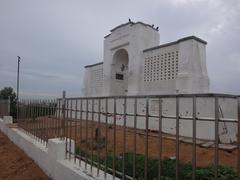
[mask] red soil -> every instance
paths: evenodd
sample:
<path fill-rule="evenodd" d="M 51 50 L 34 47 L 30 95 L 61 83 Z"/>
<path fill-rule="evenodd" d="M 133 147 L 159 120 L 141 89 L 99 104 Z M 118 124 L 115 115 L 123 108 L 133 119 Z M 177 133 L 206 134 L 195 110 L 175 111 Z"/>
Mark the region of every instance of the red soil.
<path fill-rule="evenodd" d="M 9 180 L 50 180 L 50 178 L 44 174 L 44 172 L 35 164 L 33 160 L 32 160 L 20 149 L 14 144 L 0 131 L 0 179 Z"/>

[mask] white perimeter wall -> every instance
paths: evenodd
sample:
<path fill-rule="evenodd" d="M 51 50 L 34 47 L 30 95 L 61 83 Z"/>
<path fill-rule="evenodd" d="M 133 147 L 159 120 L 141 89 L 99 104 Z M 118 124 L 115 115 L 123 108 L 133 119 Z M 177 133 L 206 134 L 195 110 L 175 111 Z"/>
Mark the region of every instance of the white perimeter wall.
<path fill-rule="evenodd" d="M 228 98 L 219 98 L 219 105 L 218 110 L 221 118 L 230 119 L 237 119 L 237 100 Z M 197 98 L 196 109 L 197 117 L 202 118 L 208 118 L 213 119 L 215 116 L 214 98 Z M 219 138 L 222 143 L 229 143 L 237 141 L 237 124 L 229 122 L 219 122 Z M 215 136 L 215 123 L 205 121 L 197 120 L 197 138 L 201 139 L 210 140 L 214 140 Z M 176 98 L 162 98 L 162 114 L 165 116 L 176 116 Z M 181 117 L 192 117 L 192 98 L 181 98 L 179 103 L 180 107 L 179 112 Z M 172 134 L 176 133 L 176 118 L 163 118 L 162 123 L 162 131 L 166 133 Z M 192 137 L 192 120 L 186 120 L 180 119 L 180 135 L 187 137 Z M 159 99 L 149 99 L 149 114 L 152 115 L 158 116 L 159 108 Z M 146 99 L 139 99 L 137 103 L 137 115 L 146 115 Z M 113 108 L 114 106 L 113 99 L 109 99 L 108 104 L 108 123 L 113 125 Z M 158 131 L 159 118 L 149 117 L 149 129 L 152 130 Z M 134 99 L 127 99 L 127 114 L 134 114 Z M 137 116 L 137 129 L 145 129 L 145 122 L 146 118 Z M 105 123 L 105 99 L 101 101 L 101 105 L 100 107 L 102 114 L 100 117 L 101 122 Z M 123 105 L 125 100 L 119 99 L 117 102 L 117 113 L 122 114 L 124 113 Z M 134 127 L 134 120 L 133 116 L 127 116 L 126 123 L 128 127 Z M 123 125 L 124 119 L 124 115 L 117 115 L 117 125 Z M 99 100 L 94 100 L 94 111 L 97 112 L 99 107 L 98 104 Z M 92 109 L 92 102 L 91 98 L 88 102 L 88 109 L 91 113 Z M 86 100 L 83 100 L 82 105 L 82 110 L 86 111 Z M 94 115 L 94 120 L 98 122 L 98 115 L 96 112 Z M 84 112 L 82 114 L 82 119 L 86 120 L 86 113 Z M 72 108 L 74 111 L 75 107 L 76 101 L 72 100 L 73 107 Z M 92 115 L 89 112 L 88 116 L 88 120 L 91 120 Z M 80 109 L 80 99 L 77 103 L 77 108 Z M 77 113 L 77 118 L 80 119 L 80 112 Z M 75 112 L 73 111 L 72 117 L 75 117 Z M 70 107 L 71 102 L 68 100 L 69 106 Z M 70 112 L 68 112 L 68 117 L 70 117 Z"/>

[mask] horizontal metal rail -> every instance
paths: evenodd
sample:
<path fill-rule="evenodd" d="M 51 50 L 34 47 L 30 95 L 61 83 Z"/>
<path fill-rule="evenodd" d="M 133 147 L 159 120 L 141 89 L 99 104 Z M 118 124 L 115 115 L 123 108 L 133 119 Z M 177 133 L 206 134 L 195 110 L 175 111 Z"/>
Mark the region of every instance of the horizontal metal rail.
<path fill-rule="evenodd" d="M 100 170 L 104 171 L 105 179 L 108 174 L 112 174 L 112 178 L 129 179 L 135 180 L 139 178 L 138 161 L 139 156 L 144 157 L 144 161 L 141 178 L 147 180 L 153 177 L 153 174 L 149 173 L 152 158 L 155 158 L 157 163 L 155 179 L 161 179 L 164 177 L 163 164 L 165 148 L 164 143 L 168 135 L 174 142 L 174 155 L 175 160 L 174 179 L 180 179 L 182 155 L 181 146 L 183 142 L 181 137 L 183 132 L 182 122 L 191 123 L 192 133 L 189 137 L 192 145 L 191 156 L 191 178 L 196 180 L 196 173 L 198 166 L 198 145 L 197 141 L 202 139 L 198 137 L 197 129 L 199 122 L 211 122 L 214 136 L 210 141 L 214 143 L 213 150 L 213 178 L 218 180 L 219 176 L 220 155 L 219 150 L 220 125 L 223 126 L 231 124 L 239 130 L 236 133 L 237 140 L 231 145 L 237 145 L 238 154 L 236 169 L 238 176 L 240 173 L 240 133 L 238 133 L 240 129 L 239 121 L 240 115 L 240 105 L 239 96 L 226 94 L 190 94 L 156 95 L 124 96 L 92 97 L 75 97 L 67 98 L 63 93 L 63 97 L 53 100 L 22 100 L 19 104 L 19 126 L 28 134 L 37 140 L 47 144 L 49 138 L 54 138 L 58 137 L 64 139 L 66 143 L 66 159 L 74 158 L 74 163 L 78 158 L 80 167 L 82 166 L 91 173 L 95 172 L 93 168 L 97 169 L 97 176 Z M 198 99 L 209 98 L 213 106 L 211 117 L 204 116 L 204 113 L 198 114 Z M 220 103 L 222 98 L 236 101 L 233 113 L 230 118 L 224 114 L 227 111 L 220 111 Z M 190 99 L 185 109 L 192 113 L 185 115 L 180 114 L 183 104 L 181 104 L 183 99 Z M 172 109 L 174 113 L 167 114 L 163 106 L 163 101 L 171 99 L 172 107 L 164 106 L 167 110 Z M 168 120 L 175 123 L 170 133 L 166 133 L 165 124 Z M 150 108 L 152 100 L 158 105 L 151 110 Z M 130 162 L 128 155 L 131 155 L 131 165 L 127 164 Z M 153 128 L 153 118 L 156 123 Z M 130 171 L 127 169 L 131 167 Z"/>

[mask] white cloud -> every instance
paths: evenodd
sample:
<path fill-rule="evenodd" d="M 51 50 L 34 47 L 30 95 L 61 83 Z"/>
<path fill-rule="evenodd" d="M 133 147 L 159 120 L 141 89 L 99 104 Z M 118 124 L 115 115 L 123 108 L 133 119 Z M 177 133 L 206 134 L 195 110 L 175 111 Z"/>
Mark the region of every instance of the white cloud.
<path fill-rule="evenodd" d="M 170 2 L 174 5 L 184 5 L 192 3 L 206 2 L 209 0 L 170 0 Z"/>

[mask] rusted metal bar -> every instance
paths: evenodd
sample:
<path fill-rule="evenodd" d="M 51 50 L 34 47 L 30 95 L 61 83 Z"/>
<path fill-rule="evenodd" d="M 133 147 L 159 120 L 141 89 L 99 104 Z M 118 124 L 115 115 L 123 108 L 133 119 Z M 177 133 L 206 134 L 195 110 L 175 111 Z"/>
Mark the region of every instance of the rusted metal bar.
<path fill-rule="evenodd" d="M 30 103 L 29 101 L 30 105 L 29 103 L 30 118 L 28 120 L 28 126 L 27 127 L 28 131 L 28 135 L 32 136 L 31 135 L 31 122 L 33 117 L 32 112 L 32 101 L 30 100 L 29 99 Z"/>
<path fill-rule="evenodd" d="M 237 100 L 237 114 L 238 128 L 238 141 L 237 139 L 238 146 L 238 150 L 237 165 L 237 171 L 238 179 L 240 179 L 240 97 L 238 97 Z"/>
<path fill-rule="evenodd" d="M 58 126 L 59 122 L 59 101 L 60 100 L 56 99 L 56 102 L 55 107 L 56 105 L 55 112 L 55 117 L 56 115 L 55 120 L 56 118 L 55 125 L 55 138 L 60 137 L 59 132 Z"/>
<path fill-rule="evenodd" d="M 88 120 L 89 106 L 89 102 L 87 98 L 86 100 L 86 131 L 85 129 L 86 135 L 86 144 L 85 159 L 85 169 L 87 169 L 88 157 L 88 149 L 87 144 L 88 146 Z"/>
<path fill-rule="evenodd" d="M 43 115 L 43 100 L 41 100 L 40 103 L 41 119 L 39 123 L 40 123 L 40 131 L 41 143 L 43 143 L 44 132 L 43 131 L 44 127 L 43 124 L 44 113 Z"/>
<path fill-rule="evenodd" d="M 54 116 L 55 122 L 54 127 L 55 131 L 54 136 L 55 134 L 54 138 L 60 137 L 58 135 L 58 125 L 57 127 L 58 123 L 58 102 L 56 98 L 54 101 Z"/>
<path fill-rule="evenodd" d="M 32 137 L 34 138 L 34 128 L 35 114 L 35 100 L 32 100 L 32 111 L 33 117 L 31 121 L 31 132 L 30 132 Z M 20 112 L 19 111 L 19 113 L 20 113 Z"/>
<path fill-rule="evenodd" d="M 98 159 L 97 170 L 97 176 L 99 176 L 100 162 L 100 146 L 99 148 L 100 143 L 101 131 L 100 126 L 101 112 L 101 99 L 98 99 L 98 127 L 97 142 L 98 150 L 97 148 L 98 153 L 97 151 L 98 155 Z"/>
<path fill-rule="evenodd" d="M 45 100 L 44 105 L 44 141 L 46 144 L 47 140 L 48 133 L 47 130 L 47 116 L 48 116 L 47 112 L 48 114 L 47 109 L 47 100 Z"/>
<path fill-rule="evenodd" d="M 94 140 L 93 135 L 94 130 L 93 132 L 94 126 L 94 100 L 93 98 L 91 102 L 92 104 L 91 112 L 92 110 L 91 115 L 92 113 L 91 123 L 91 165 L 90 170 L 92 174 L 93 160 L 93 144 Z"/>
<path fill-rule="evenodd" d="M 113 121 L 114 119 L 113 126 L 113 160 L 112 164 L 113 162 L 113 168 L 112 166 L 113 172 L 113 179 L 115 179 L 116 174 L 115 170 L 116 172 L 116 164 L 115 166 L 116 161 L 115 163 L 116 157 L 116 110 L 117 112 L 116 105 L 116 98 L 114 98 L 113 101 L 114 104 L 113 105 L 114 109 L 113 114 Z"/>
<path fill-rule="evenodd" d="M 161 168 L 162 152 L 162 100 L 163 99 L 159 98 L 159 120 L 158 118 L 159 123 L 158 126 L 159 124 L 158 131 L 158 150 L 159 148 L 158 155 L 158 180 L 162 179 L 161 178 Z"/>
<path fill-rule="evenodd" d="M 32 104 L 32 111 L 33 117 L 31 123 L 31 135 L 34 139 L 34 126 L 35 112 L 35 103 L 33 99 Z"/>
<path fill-rule="evenodd" d="M 126 120 L 127 116 L 126 118 L 127 110 L 127 99 L 125 96 L 124 101 L 124 113 L 123 120 L 124 118 L 123 131 L 123 151 L 122 166 L 122 179 L 125 180 L 125 162 L 126 146 Z"/>
<path fill-rule="evenodd" d="M 62 138 L 61 133 L 61 120 L 62 122 L 61 112 L 62 108 L 61 110 L 61 101 L 59 98 L 57 101 L 58 103 L 57 108 L 58 106 L 57 110 L 58 116 L 57 120 L 58 119 L 57 124 L 58 134 L 57 132 L 58 136 L 58 137 Z"/>
<path fill-rule="evenodd" d="M 137 179 L 136 178 L 136 158 L 137 142 L 136 136 L 137 132 L 136 133 L 137 125 L 137 98 L 134 98 L 134 148 L 133 152 L 134 150 L 133 159 L 133 180 Z"/>
<path fill-rule="evenodd" d="M 79 140 L 80 138 L 79 142 L 80 140 L 79 145 L 79 157 L 80 155 L 79 162 L 80 167 L 81 166 L 81 162 L 82 156 L 81 157 L 82 148 L 81 144 L 83 135 L 82 128 L 82 120 L 83 122 L 82 117 L 82 113 L 83 103 L 83 99 L 80 99 L 80 128 L 79 126 L 80 130 L 80 136 Z"/>
<path fill-rule="evenodd" d="M 33 106 L 33 100 L 31 100 L 31 108 L 30 106 L 31 110 L 31 118 L 29 122 L 29 134 L 33 137 L 32 131 L 33 125 L 32 124 L 34 123 L 32 123 L 34 119 L 34 115 Z"/>
<path fill-rule="evenodd" d="M 37 116 L 35 122 L 36 120 L 35 125 L 36 123 L 35 128 L 35 132 L 36 140 L 38 141 L 39 140 L 38 131 L 39 125 L 38 127 L 39 115 L 39 100 L 37 100 L 36 105 L 36 110 Z"/>
<path fill-rule="evenodd" d="M 77 141 L 77 120 L 78 106 L 78 100 L 75 100 L 75 119 L 74 123 L 75 127 L 74 125 L 75 129 L 74 140 L 74 144 L 75 142 L 74 147 L 75 147 L 74 154 L 74 163 L 76 163 L 76 155 Z"/>
<path fill-rule="evenodd" d="M 27 119 L 26 118 L 26 123 L 25 127 L 26 129 L 25 130 L 28 135 L 29 135 L 30 130 L 30 126 L 29 123 L 30 125 L 31 115 L 31 102 L 32 101 L 28 100 L 28 109 L 29 115 Z"/>
<path fill-rule="evenodd" d="M 45 123 L 46 109 L 46 103 L 45 105 L 46 101 L 44 100 L 42 101 L 43 105 L 42 103 L 43 116 L 42 123 L 42 128 L 43 138 L 42 136 L 43 140 L 43 143 L 45 143 L 46 137 L 46 133 L 45 129 L 46 129 Z"/>
<path fill-rule="evenodd" d="M 39 100 L 37 100 L 36 105 L 37 110 L 35 111 L 37 111 L 36 124 L 36 133 L 37 141 L 39 141 L 39 113 L 40 113 L 39 109 L 40 105 L 39 107 L 40 103 L 39 105 Z"/>
<path fill-rule="evenodd" d="M 34 130 L 35 126 L 34 125 L 36 116 L 35 111 L 35 100 L 33 100 L 33 104 L 31 105 L 33 105 L 32 110 L 33 110 L 33 114 L 32 127 L 32 135 L 34 139 L 35 137 Z"/>
<path fill-rule="evenodd" d="M 193 128 L 192 126 L 193 130 L 192 128 L 193 132 L 193 137 L 192 152 L 192 179 L 195 180 L 196 176 L 196 127 L 197 129 L 196 124 L 196 98 L 194 95 L 192 101 L 193 101 L 193 105 L 191 106 L 193 106 L 192 111 L 193 109 Z"/>
<path fill-rule="evenodd" d="M 30 106 L 31 110 L 31 117 L 28 122 L 28 134 L 31 135 L 32 135 L 32 122 L 34 118 L 33 109 L 33 101 L 31 101 L 31 108 Z"/>
<path fill-rule="evenodd" d="M 47 131 L 47 136 L 46 141 L 48 144 L 48 140 L 50 136 L 50 117 L 49 119 L 50 112 L 50 101 L 48 98 L 47 103 L 47 118 L 46 116 L 47 119 L 46 124 L 47 122 L 47 127 L 46 125 Z"/>
<path fill-rule="evenodd" d="M 65 120 L 66 122 L 66 116 L 65 118 L 66 114 L 66 91 L 63 91 L 62 98 L 62 109 L 61 107 L 62 111 L 62 116 L 61 129 L 62 133 L 61 131 L 61 137 L 64 138 L 66 137 L 66 125 L 65 127 L 66 123 Z M 67 149 L 66 150 L 67 152 Z"/>
<path fill-rule="evenodd" d="M 51 124 L 51 129 L 50 127 L 51 133 L 51 137 L 49 138 L 55 138 L 55 133 L 56 135 L 55 128 L 55 124 L 56 118 L 54 112 L 55 105 L 55 101 L 53 98 L 51 101 L 51 112 L 50 119 L 52 123 Z"/>
<path fill-rule="evenodd" d="M 50 139 L 51 135 L 51 115 L 50 117 L 51 111 L 51 100 L 48 100 L 48 113 L 47 120 L 48 124 L 47 129 L 48 127 L 48 132 L 47 143 L 49 139 Z"/>
<path fill-rule="evenodd" d="M 31 100 L 28 101 L 29 105 L 29 118 L 27 119 L 27 123 L 26 128 L 28 136 L 30 133 L 30 122 L 32 118 L 31 104 Z"/>
<path fill-rule="evenodd" d="M 47 117 L 48 121 L 47 120 L 48 124 L 48 139 L 46 140 L 49 140 L 51 136 L 51 127 L 52 123 L 51 116 L 51 99 L 49 99 L 48 102 L 48 119 Z"/>
<path fill-rule="evenodd" d="M 237 100 L 237 114 L 238 128 L 238 141 L 237 139 L 238 145 L 238 149 L 237 153 L 238 151 L 237 164 L 237 171 L 238 179 L 240 179 L 240 97 L 238 97 Z"/>
<path fill-rule="evenodd" d="M 65 143 L 66 149 L 66 155 L 65 153 L 66 159 L 69 152 L 68 149 L 68 130 L 69 132 L 68 127 L 69 113 L 69 101 L 67 98 L 65 102 L 66 102 L 66 110 L 65 125 L 65 134 L 66 132 L 65 136 L 66 140 L 65 138 L 66 141 L 66 145 Z"/>
<path fill-rule="evenodd" d="M 176 97 L 176 153 L 175 151 L 176 155 L 176 175 L 175 179 L 178 180 L 179 178 L 179 143 L 180 145 L 179 136 L 179 97 Z"/>
<path fill-rule="evenodd" d="M 40 120 L 40 116 L 37 121 L 38 125 L 38 134 L 37 132 L 38 136 L 38 140 L 42 143 L 42 139 L 41 135 L 42 137 L 41 127 Z M 38 109 L 39 113 L 37 114 L 41 114 L 41 100 L 38 100 Z"/>
<path fill-rule="evenodd" d="M 73 106 L 72 100 L 73 101 L 71 98 L 70 103 L 70 111 L 69 109 L 70 114 L 70 118 L 69 121 L 71 122 L 67 122 L 70 124 L 69 131 L 69 160 L 70 160 L 72 152 L 72 120 Z"/>
<path fill-rule="evenodd" d="M 105 161 L 104 176 L 106 180 L 107 177 L 107 167 L 108 169 L 107 164 L 107 160 L 108 152 L 107 154 L 108 148 L 108 100 L 106 97 L 105 102 L 105 114 L 106 112 L 105 121 Z"/>
<path fill-rule="evenodd" d="M 25 120 L 27 116 L 26 114 L 28 113 L 25 113 L 23 118 L 19 119 L 18 122 L 20 128 L 21 126 L 24 130 L 25 123 Z M 1 113 L 1 101 L 0 103 L 0 115 Z M 26 103 L 24 99 L 24 107 L 25 105 L 26 107 Z M 25 107 L 25 112 L 27 108 Z M 6 102 L 6 104 L 7 104 L 7 103 Z M 5 111 L 5 110 L 4 109 L 4 111 Z"/>
<path fill-rule="evenodd" d="M 28 112 L 27 116 L 25 120 L 24 129 L 26 131 L 28 123 L 28 120 L 30 117 L 29 104 L 29 100 L 26 101 L 27 105 L 27 112 Z"/>
<path fill-rule="evenodd" d="M 219 121 L 218 123 L 219 119 L 219 101 L 218 97 L 215 97 L 215 147 L 214 162 L 214 179 L 218 179 L 218 170 L 219 154 L 218 150 L 219 146 L 219 136 L 218 138 L 219 132 Z"/>
<path fill-rule="evenodd" d="M 55 123 L 56 119 L 54 111 L 55 111 L 55 101 L 56 100 L 52 99 L 52 103 L 51 107 L 52 105 L 51 112 L 51 117 L 52 125 L 51 130 L 52 134 L 51 138 L 55 138 L 56 133 L 55 130 L 56 130 L 55 127 Z"/>
<path fill-rule="evenodd" d="M 34 118 L 33 127 L 33 131 L 34 139 L 37 139 L 36 130 L 37 126 L 35 125 L 37 125 L 36 120 L 37 122 L 37 100 L 34 100 Z"/>
<path fill-rule="evenodd" d="M 149 98 L 146 98 L 146 107 L 145 122 L 145 154 L 144 169 L 144 179 L 147 180 L 148 180 L 148 135 L 149 129 L 148 131 L 149 123 Z"/>
<path fill-rule="evenodd" d="M 53 98 L 51 101 L 51 106 L 50 104 L 51 108 L 50 121 L 52 122 L 51 125 L 51 129 L 50 127 L 51 133 L 51 137 L 49 138 L 55 138 L 55 119 L 56 119 L 54 115 L 55 102 Z"/>

